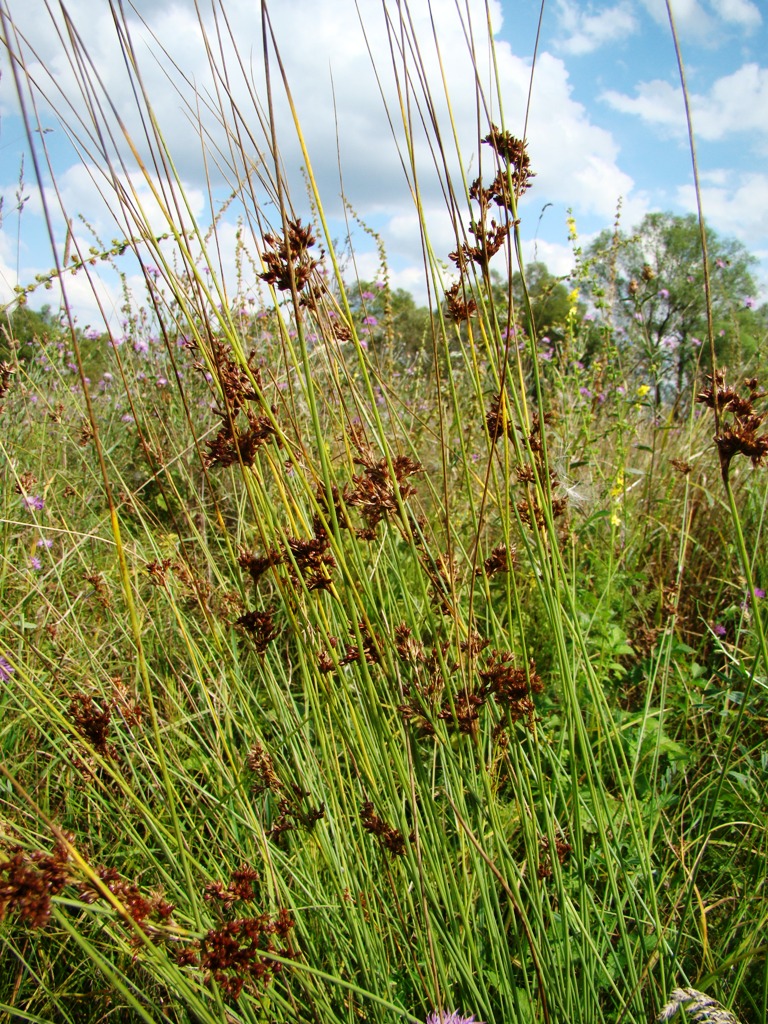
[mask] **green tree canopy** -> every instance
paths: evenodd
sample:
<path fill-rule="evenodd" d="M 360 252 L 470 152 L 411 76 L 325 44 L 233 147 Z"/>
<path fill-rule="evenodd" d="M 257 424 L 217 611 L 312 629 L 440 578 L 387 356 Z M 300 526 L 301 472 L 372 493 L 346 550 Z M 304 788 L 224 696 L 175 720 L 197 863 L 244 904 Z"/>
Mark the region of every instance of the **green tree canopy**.
<path fill-rule="evenodd" d="M 665 397 L 679 398 L 690 382 L 698 362 L 709 365 L 707 317 L 701 239 L 698 219 L 693 215 L 679 216 L 668 213 L 651 213 L 630 235 L 604 230 L 586 251 L 593 283 L 592 299 L 610 313 L 618 346 L 654 386 L 658 403 Z M 755 308 L 756 283 L 751 271 L 757 260 L 736 239 L 724 238 L 707 228 L 712 307 L 718 362 L 742 364 L 754 352 L 766 313 Z"/>
<path fill-rule="evenodd" d="M 20 349 L 20 353 L 23 359 L 28 355 L 28 350 L 23 347 L 36 339 L 41 341 L 59 330 L 58 324 L 48 305 L 43 306 L 40 311 L 35 311 L 22 304 L 5 315 L 0 330 L 0 358 L 7 358 L 9 351 L 9 341 L 14 341 Z"/>

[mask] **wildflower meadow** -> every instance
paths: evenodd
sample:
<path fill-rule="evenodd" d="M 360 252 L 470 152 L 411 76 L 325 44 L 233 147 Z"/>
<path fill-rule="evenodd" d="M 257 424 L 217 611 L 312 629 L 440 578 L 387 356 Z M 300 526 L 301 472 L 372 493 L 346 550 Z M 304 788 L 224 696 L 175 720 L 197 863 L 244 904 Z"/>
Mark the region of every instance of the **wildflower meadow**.
<path fill-rule="evenodd" d="M 45 89 L 72 139 L 102 172 L 97 187 L 125 228 L 119 237 L 53 251 L 51 274 L 19 286 L 0 327 L 0 545 L 0 1016 L 30 1022 L 315 1022 L 325 1024 L 631 1024 L 674 1017 L 759 1024 L 768 1018 L 768 525 L 767 322 L 749 251 L 696 217 L 654 213 L 583 243 L 574 217 L 568 224 L 574 267 L 566 278 L 522 257 L 519 203 L 535 191 L 537 169 L 484 78 L 459 83 L 427 75 L 405 3 L 384 3 L 402 104 L 387 111 L 413 145 L 402 156 L 417 211 L 424 175 L 440 181 L 455 240 L 439 249 L 422 218 L 426 304 L 392 285 L 385 241 L 368 226 L 380 254 L 375 274 L 356 274 L 353 244 L 332 234 L 299 121 L 274 117 L 276 93 L 295 106 L 265 2 L 253 5 L 264 48 L 253 66 L 246 41 L 229 38 L 223 0 L 208 51 L 219 93 L 209 96 L 227 145 L 200 147 L 232 184 L 226 211 L 239 217 L 232 279 L 221 274 L 222 221 L 196 221 L 146 93 L 122 3 L 112 7 L 143 136 L 134 139 L 71 23 L 60 37 L 80 92 L 57 95 L 3 4 L 2 33 L 34 151 L 45 157 L 35 100 Z M 102 266 L 123 283 L 121 316 L 83 327 L 67 296 Z M 477 99 L 476 151 L 454 153 L 450 99 L 461 88 Z M 305 190 L 290 190 L 281 155 L 288 137 L 301 148 Z M 260 78 L 251 109 L 236 106 L 234 78 Z M 494 42 L 466 34 L 477 64 Z M 127 288 L 128 266 L 141 268 L 142 293 Z"/>

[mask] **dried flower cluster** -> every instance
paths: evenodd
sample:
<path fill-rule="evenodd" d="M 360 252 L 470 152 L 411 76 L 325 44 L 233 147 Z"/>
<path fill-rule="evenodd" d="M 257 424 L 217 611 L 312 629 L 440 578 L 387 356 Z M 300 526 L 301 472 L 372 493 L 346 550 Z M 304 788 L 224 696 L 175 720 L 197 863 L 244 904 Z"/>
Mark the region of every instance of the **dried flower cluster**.
<path fill-rule="evenodd" d="M 289 937 L 294 923 L 287 909 L 281 908 L 274 917 L 264 914 L 254 917 L 235 919 L 207 932 L 201 940 L 180 950 L 176 958 L 180 966 L 193 966 L 204 972 L 208 982 L 212 981 L 234 1000 L 238 999 L 246 984 L 266 986 L 282 969 L 282 964 L 272 959 L 270 953 L 288 959 L 298 956 L 289 943 Z"/>
<path fill-rule="evenodd" d="M 478 308 L 477 303 L 473 298 L 466 299 L 461 282 L 456 282 L 445 293 L 447 307 L 449 315 L 454 322 L 459 322 L 467 320 L 476 313 Z"/>
<path fill-rule="evenodd" d="M 28 853 L 18 846 L 10 850 L 10 858 L 0 863 L 0 922 L 10 912 L 16 913 L 20 919 L 33 928 L 43 928 L 50 922 L 52 897 L 58 895 L 68 885 L 73 885 L 80 899 L 89 905 L 104 897 L 102 892 L 91 880 L 76 882 L 73 873 L 72 863 L 64 841 L 57 841 L 52 853 L 37 851 Z M 166 922 L 176 908 L 165 900 L 160 892 L 144 895 L 135 882 L 122 879 L 115 869 L 102 867 L 97 871 L 98 877 L 121 905 L 122 912 L 149 935 L 154 927 L 152 920 Z"/>
<path fill-rule="evenodd" d="M 14 367 L 6 361 L 0 361 L 0 399 L 2 399 L 7 393 L 10 387 L 12 375 L 16 372 Z M 3 406 L 0 406 L 0 411 L 2 411 Z"/>
<path fill-rule="evenodd" d="M 70 880 L 68 854 L 65 846 L 58 842 L 51 854 L 40 851 L 26 852 L 20 847 L 11 848 L 8 859 L 0 862 L 0 921 L 4 920 L 7 914 L 12 912 L 34 929 L 44 927 L 49 923 L 51 912 L 51 897 L 59 894 Z"/>
<path fill-rule="evenodd" d="M 249 354 L 246 368 L 238 361 L 232 359 L 224 342 L 215 339 L 211 344 L 211 358 L 225 401 L 234 417 L 246 403 L 258 401 L 262 386 L 261 376 L 258 368 L 255 364 L 257 358 L 255 353 Z M 201 360 L 194 362 L 194 367 L 204 375 L 207 371 L 207 364 Z"/>
<path fill-rule="evenodd" d="M 497 574 L 510 572 L 515 563 L 516 555 L 516 550 L 513 546 L 510 550 L 504 543 L 493 548 L 490 556 L 484 560 L 482 570 L 478 567 L 475 572 L 478 574 L 484 571 L 487 577 L 491 577 Z"/>
<path fill-rule="evenodd" d="M 550 851 L 550 843 L 549 838 L 545 836 L 540 840 L 540 847 L 541 855 L 538 870 L 538 876 L 541 880 L 551 877 L 553 872 Z M 555 838 L 555 855 L 562 866 L 567 860 L 572 852 L 572 847 L 562 835 Z"/>
<path fill-rule="evenodd" d="M 326 651 L 321 651 L 318 656 L 318 667 L 321 673 L 329 673 L 340 667 L 358 662 L 362 659 L 369 664 L 378 664 L 381 660 L 382 638 L 372 632 L 366 622 L 362 621 L 357 624 L 360 632 L 361 644 L 353 643 L 344 645 L 343 654 L 340 649 L 335 659 Z M 334 651 L 339 650 L 339 638 L 331 635 L 328 639 Z M 354 629 L 350 629 L 349 634 L 351 638 L 356 638 L 357 634 Z"/>
<path fill-rule="evenodd" d="M 252 642 L 257 653 L 265 653 L 267 646 L 280 634 L 274 623 L 275 609 L 269 609 L 264 611 L 251 610 L 244 613 L 235 620 L 235 625 L 247 635 Z"/>
<path fill-rule="evenodd" d="M 510 223 L 499 224 L 492 218 L 488 227 L 484 222 L 480 224 L 472 223 L 468 229 L 469 233 L 475 237 L 475 244 L 463 242 L 456 251 L 449 253 L 449 257 L 456 265 L 459 270 L 463 275 L 470 263 L 476 263 L 483 271 L 487 270 L 491 259 L 503 246 L 510 230 Z"/>
<path fill-rule="evenodd" d="M 529 188 L 533 175 L 525 142 L 492 125 L 490 133 L 481 141 L 495 150 L 501 164 L 490 186 L 484 188 L 480 177 L 474 181 L 469 190 L 469 197 L 479 204 L 479 218 L 469 224 L 468 233 L 474 237 L 474 243 L 464 242 L 448 256 L 456 265 L 463 279 L 471 265 L 476 265 L 486 275 L 491 258 L 503 247 L 514 224 L 515 201 Z M 456 322 L 466 320 L 478 310 L 474 299 L 467 299 L 461 283 L 456 283 L 446 291 L 447 314 Z M 489 214 L 493 205 L 505 211 L 505 219 L 501 224 Z"/>
<path fill-rule="evenodd" d="M 527 669 L 516 667 L 513 652 L 492 650 L 484 666 L 477 669 L 477 684 L 469 688 L 465 686 L 449 696 L 445 691 L 445 675 L 458 671 L 459 662 L 445 659 L 449 649 L 448 642 L 427 651 L 413 636 L 409 627 L 402 623 L 395 628 L 396 650 L 402 661 L 411 668 L 412 680 L 403 687 L 406 700 L 397 708 L 403 719 L 424 734 L 434 734 L 434 719 L 454 723 L 460 732 L 470 734 L 476 731 L 481 709 L 491 695 L 499 707 L 506 710 L 512 723 L 523 720 L 532 728 L 535 718 L 535 707 L 531 695 L 543 692 L 543 684 L 532 658 Z M 462 643 L 462 648 L 475 659 L 488 647 L 488 641 L 475 634 Z"/>
<path fill-rule="evenodd" d="M 248 753 L 246 763 L 250 772 L 257 777 L 257 781 L 252 785 L 252 791 L 256 796 L 266 791 L 277 793 L 283 787 L 275 769 L 273 759 L 259 742 Z"/>
<path fill-rule="evenodd" d="M 104 704 L 101 708 L 97 707 L 91 695 L 78 693 L 71 697 L 69 712 L 76 729 L 99 756 L 106 760 L 117 760 L 119 756 L 117 749 L 109 740 L 112 712 L 112 704 Z"/>
<path fill-rule="evenodd" d="M 159 890 L 145 895 L 134 881 L 123 879 L 115 869 L 102 867 L 98 871 L 98 877 L 119 902 L 128 918 L 140 927 L 145 934 L 151 934 L 155 927 L 152 918 L 157 923 L 166 922 L 171 916 L 175 908 L 173 904 L 166 901 Z M 81 899 L 87 903 L 93 903 L 102 898 L 102 893 L 90 882 L 81 882 L 77 886 Z"/>
<path fill-rule="evenodd" d="M 527 192 L 535 173 L 530 170 L 530 161 L 527 151 L 527 143 L 508 132 L 502 132 L 496 125 L 491 125 L 491 131 L 481 142 L 492 147 L 504 164 L 512 180 L 516 198 Z"/>
<path fill-rule="evenodd" d="M 221 427 L 215 438 L 206 441 L 207 450 L 205 461 L 208 466 L 214 465 L 229 466 L 241 463 L 245 466 L 252 466 L 260 447 L 274 439 L 279 447 L 282 443 L 273 421 L 278 411 L 276 405 L 269 408 L 272 416 L 256 411 L 248 404 L 262 401 L 262 384 L 258 369 L 254 367 L 255 354 L 251 354 L 248 359 L 247 368 L 232 358 L 223 343 L 215 341 L 212 345 L 212 357 L 226 408 L 215 411 L 221 420 Z M 206 364 L 199 360 L 194 366 L 202 372 L 206 372 Z M 239 419 L 242 410 L 248 425 L 244 430 Z"/>
<path fill-rule="evenodd" d="M 757 378 L 745 380 L 742 388 L 747 394 L 740 394 L 739 390 L 726 384 L 726 369 L 716 370 L 714 378 L 709 376 L 710 385 L 697 396 L 697 401 L 722 414 L 730 414 L 730 422 L 726 424 L 720 423 L 720 429 L 714 440 L 718 450 L 723 479 L 727 484 L 731 461 L 735 455 L 741 454 L 750 459 L 755 467 L 762 466 L 768 454 L 768 433 L 757 434 L 767 414 L 757 413 L 754 407 L 755 402 L 765 397 L 768 392 L 760 390 Z"/>
<path fill-rule="evenodd" d="M 492 694 L 499 705 L 507 710 L 512 721 L 526 719 L 529 723 L 533 722 L 535 710 L 531 695 L 541 693 L 543 689 L 543 681 L 536 671 L 534 662 L 531 658 L 527 669 L 514 666 L 514 654 L 508 651 L 500 652 L 493 650 L 486 667 L 477 672 L 484 685 L 486 695 Z"/>
<path fill-rule="evenodd" d="M 245 413 L 249 428 L 243 431 L 227 413 L 222 414 L 222 425 L 216 437 L 206 442 L 208 450 L 205 460 L 207 466 L 215 465 L 228 466 L 240 463 L 244 466 L 252 466 L 261 447 L 273 438 L 281 446 L 281 441 L 271 420 L 267 415 L 259 414 L 247 408 Z M 272 408 L 273 415 L 278 410 Z"/>
<path fill-rule="evenodd" d="M 401 831 L 389 825 L 376 815 L 373 803 L 366 800 L 361 810 L 361 821 L 365 831 L 377 837 L 384 848 L 393 856 L 403 856 L 406 851 L 406 841 L 413 843 L 416 835 L 412 832 L 407 839 Z"/>
<path fill-rule="evenodd" d="M 220 881 L 214 881 L 207 884 L 204 891 L 204 897 L 206 901 L 220 903 L 226 911 L 230 911 L 236 902 L 253 902 L 257 897 L 253 887 L 254 883 L 259 880 L 259 873 L 248 865 L 244 864 L 232 872 L 230 882 L 226 885 Z"/>
<path fill-rule="evenodd" d="M 503 393 L 496 393 L 492 398 L 490 406 L 485 418 L 488 432 L 491 442 L 496 442 L 500 437 L 505 436 L 512 438 L 514 433 L 512 421 L 505 403 Z"/>
<path fill-rule="evenodd" d="M 405 455 L 393 457 L 391 471 L 386 459 L 376 460 L 371 451 L 366 447 L 360 445 L 355 463 L 364 467 L 364 473 L 352 477 L 352 488 L 345 489 L 344 498 L 346 505 L 358 508 L 367 525 L 356 533 L 363 540 L 375 540 L 377 525 L 388 516 L 400 517 L 400 502 L 404 502 L 417 492 L 408 479 L 424 471 L 422 466 Z"/>
<path fill-rule="evenodd" d="M 291 794 L 280 799 L 277 806 L 278 813 L 267 832 L 267 836 L 273 840 L 283 833 L 301 828 L 308 832 L 313 830 L 317 822 L 325 817 L 325 804 L 321 802 L 318 806 L 312 806 L 308 799 L 311 794 L 294 783 L 290 788 Z"/>
<path fill-rule="evenodd" d="M 264 239 L 266 248 L 261 258 L 268 269 L 258 277 L 282 291 L 290 290 L 292 274 L 295 282 L 296 291 L 301 291 L 307 284 L 313 271 L 319 262 L 310 255 L 310 249 L 317 243 L 310 226 L 302 226 L 300 218 L 288 223 L 288 232 L 285 240 L 273 234 L 265 234 Z"/>

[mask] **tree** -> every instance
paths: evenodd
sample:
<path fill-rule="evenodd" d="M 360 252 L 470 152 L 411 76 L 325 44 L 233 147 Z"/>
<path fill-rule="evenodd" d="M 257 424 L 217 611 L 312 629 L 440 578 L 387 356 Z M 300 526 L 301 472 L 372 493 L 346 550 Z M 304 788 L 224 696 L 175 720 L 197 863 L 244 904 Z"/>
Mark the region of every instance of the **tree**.
<path fill-rule="evenodd" d="M 592 297 L 597 306 L 609 311 L 618 349 L 629 357 L 654 390 L 657 405 L 664 399 L 679 400 L 691 382 L 700 360 L 705 367 L 709 364 L 707 318 L 700 230 L 695 215 L 679 216 L 668 213 L 649 213 L 632 235 L 607 231 L 600 234 L 585 253 L 593 280 Z M 757 261 L 738 240 L 724 238 L 707 228 L 707 244 L 710 267 L 712 309 L 718 362 L 741 361 L 754 349 L 765 312 L 754 309 L 756 285 L 750 269 Z"/>
<path fill-rule="evenodd" d="M 559 356 L 568 330 L 569 315 L 574 307 L 569 289 L 562 279 L 553 275 L 544 263 L 535 261 L 525 266 L 525 284 L 530 302 L 537 343 L 543 342 L 551 352 Z M 517 270 L 512 276 L 511 289 L 517 327 L 523 329 L 527 333 L 529 329 L 522 274 Z M 494 304 L 499 322 L 503 327 L 506 323 L 509 295 L 509 286 L 496 271 L 492 271 L 491 276 Z M 586 310 L 577 303 L 577 309 L 582 313 Z"/>
<path fill-rule="evenodd" d="M 0 325 L 0 358 L 7 359 L 9 354 L 9 340 L 20 352 L 21 358 L 28 358 L 30 347 L 35 340 L 42 341 L 59 330 L 59 325 L 52 313 L 49 305 L 44 305 L 38 313 L 24 305 L 17 307 L 3 318 L 5 322 Z"/>
<path fill-rule="evenodd" d="M 422 351 L 430 335 L 430 324 L 429 309 L 417 306 L 413 296 L 402 287 L 391 291 L 381 282 L 369 282 L 361 281 L 347 291 L 351 309 L 357 319 L 361 340 L 372 343 L 374 348 L 404 357 L 409 360 Z"/>

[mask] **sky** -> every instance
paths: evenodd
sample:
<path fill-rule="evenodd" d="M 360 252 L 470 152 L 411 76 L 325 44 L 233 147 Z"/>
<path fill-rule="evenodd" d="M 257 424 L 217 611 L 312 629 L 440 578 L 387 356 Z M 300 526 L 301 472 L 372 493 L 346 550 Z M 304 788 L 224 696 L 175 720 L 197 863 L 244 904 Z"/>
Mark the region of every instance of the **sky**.
<path fill-rule="evenodd" d="M 490 19 L 506 129 L 527 139 L 535 179 L 519 208 L 526 259 L 540 258 L 556 274 L 567 274 L 574 264 L 566 220 L 571 210 L 582 246 L 613 223 L 620 203 L 622 227 L 629 231 L 650 211 L 694 212 L 691 161 L 678 69 L 665 0 L 546 0 L 543 10 L 537 0 L 415 0 L 408 6 L 454 183 L 475 178 L 482 159 L 476 140 L 501 118 L 492 83 L 487 27 Z M 398 8 L 392 0 L 271 0 L 270 19 L 333 238 L 344 240 L 347 227 L 342 191 L 361 223 L 382 237 L 394 285 L 410 289 L 420 303 L 427 299 L 419 220 L 402 164 L 405 148 L 385 14 Z M 183 222 L 207 228 L 217 214 L 217 254 L 228 289 L 235 287 L 238 218 L 245 218 L 246 237 L 256 215 L 275 218 L 275 206 L 255 177 L 251 203 L 224 206 L 236 175 L 260 163 L 268 148 L 258 120 L 266 98 L 259 4 L 250 0 L 190 0 L 122 0 L 140 75 L 183 189 Z M 155 231 L 163 230 L 155 176 L 143 178 L 136 158 L 152 166 L 134 96 L 137 79 L 128 75 L 108 0 L 67 0 L 71 36 L 80 39 L 89 63 L 76 64 L 54 0 L 0 0 L 13 50 L 21 49 L 37 90 L 25 99 L 39 126 L 33 135 L 58 256 L 67 249 L 67 221 L 81 250 L 125 237 L 132 225 L 114 217 L 115 204 L 77 80 L 87 74 L 103 83 L 104 124 L 125 126 L 135 145 L 103 143 L 113 162 L 121 154 L 120 182 L 131 185 Z M 763 300 L 768 296 L 768 6 L 761 0 L 671 0 L 686 70 L 706 219 L 717 232 L 739 239 L 760 261 L 756 272 Z M 10 302 L 17 283 L 26 285 L 52 267 L 51 248 L 6 47 L 0 52 L 0 305 Z M 432 164 L 436 135 L 416 127 L 414 137 L 418 184 L 433 251 L 444 262 L 456 243 L 439 179 Z M 103 314 L 115 330 L 123 298 L 117 275 L 103 267 L 94 288 L 85 273 L 66 276 L 66 289 L 81 326 L 100 323 Z M 301 153 L 285 93 L 276 79 L 273 97 L 279 144 L 297 215 L 310 217 Z M 353 230 L 359 276 L 373 280 L 380 275 L 375 244 L 361 227 Z M 240 119 L 228 111 L 227 124 L 240 123 L 239 147 L 233 160 L 213 97 L 223 95 L 224 77 Z M 475 67 L 490 109 L 479 112 L 466 39 L 475 39 Z M 135 295 L 143 295 L 143 280 L 129 256 L 117 261 Z M 210 45 L 222 47 L 218 78 L 210 71 L 201 20 Z M 28 300 L 32 308 L 59 301 L 57 290 L 38 289 Z M 241 267 L 245 288 L 255 285 L 255 270 Z M 451 126 L 442 80 L 450 96 Z M 417 123 L 425 105 L 411 109 Z M 540 14 L 541 30 L 532 72 Z"/>

